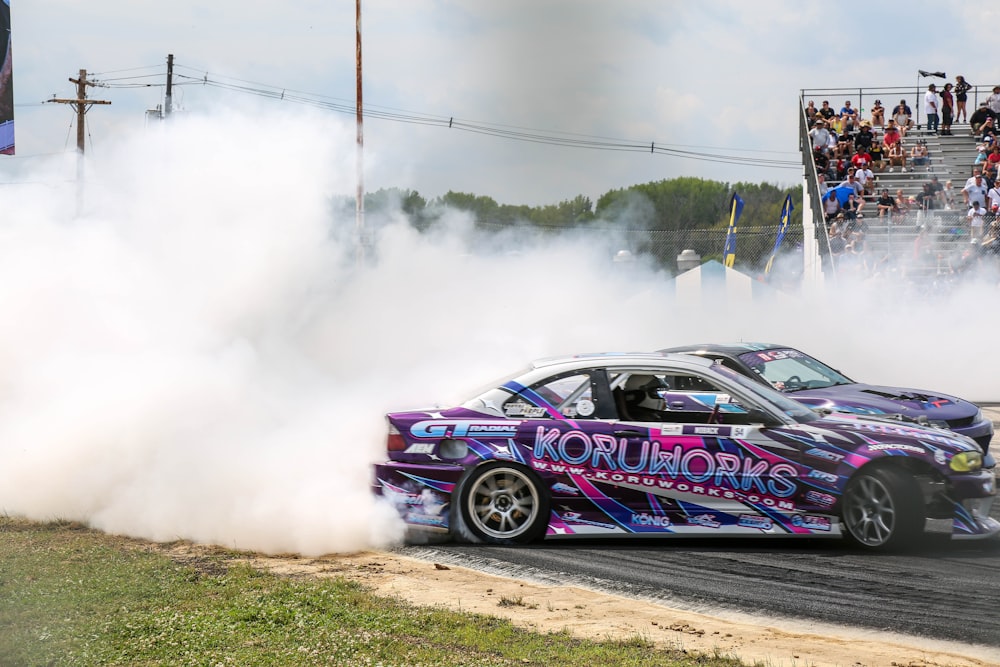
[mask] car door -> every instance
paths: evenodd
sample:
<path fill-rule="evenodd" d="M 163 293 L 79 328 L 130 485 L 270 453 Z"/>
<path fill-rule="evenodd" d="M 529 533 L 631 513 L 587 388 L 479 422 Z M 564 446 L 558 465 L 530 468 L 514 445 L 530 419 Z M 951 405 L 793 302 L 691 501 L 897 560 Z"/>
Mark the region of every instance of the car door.
<path fill-rule="evenodd" d="M 726 532 L 736 533 L 783 532 L 782 525 L 790 525 L 798 490 L 799 458 L 796 446 L 768 437 L 759 406 L 754 404 L 750 395 L 706 373 L 635 368 L 609 372 L 609 382 L 621 410 L 615 434 L 623 441 L 617 458 L 605 461 L 612 471 L 607 477 L 621 503 L 631 511 L 630 522 L 637 526 L 669 520 L 670 531 L 683 533 Z"/>

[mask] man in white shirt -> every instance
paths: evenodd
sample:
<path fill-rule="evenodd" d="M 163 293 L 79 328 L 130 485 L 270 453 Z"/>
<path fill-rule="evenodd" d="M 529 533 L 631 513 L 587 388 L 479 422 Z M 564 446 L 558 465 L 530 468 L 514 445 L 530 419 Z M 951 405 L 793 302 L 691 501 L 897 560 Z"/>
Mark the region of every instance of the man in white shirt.
<path fill-rule="evenodd" d="M 982 175 L 975 175 L 973 178 L 973 183 L 966 185 L 963 189 L 963 196 L 967 205 L 978 205 L 985 212 L 986 197 L 988 190 Z"/>
<path fill-rule="evenodd" d="M 932 83 L 928 87 L 924 101 L 925 111 L 927 119 L 927 129 L 937 134 L 938 130 L 940 117 L 938 111 L 938 102 L 936 89 L 936 85 Z"/>
<path fill-rule="evenodd" d="M 978 240 L 982 240 L 985 210 L 976 200 L 969 210 L 967 215 L 970 225 L 970 233 L 973 239 Z"/>

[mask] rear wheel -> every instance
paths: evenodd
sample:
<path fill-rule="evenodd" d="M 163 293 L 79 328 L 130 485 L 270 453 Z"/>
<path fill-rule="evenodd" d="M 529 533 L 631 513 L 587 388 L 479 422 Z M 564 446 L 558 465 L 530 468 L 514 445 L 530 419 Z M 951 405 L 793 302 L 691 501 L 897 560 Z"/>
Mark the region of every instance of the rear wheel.
<path fill-rule="evenodd" d="M 918 486 L 913 477 L 902 471 L 889 468 L 880 468 L 860 474 L 849 482 L 842 501 L 842 518 L 849 537 L 860 546 L 874 550 L 892 549 L 912 543 L 922 532 L 925 518 L 923 499 Z"/>
<path fill-rule="evenodd" d="M 466 528 L 481 541 L 496 544 L 515 544 L 531 542 L 543 536 L 548 524 L 550 502 L 541 482 L 535 474 L 526 468 L 501 462 L 494 462 L 482 465 L 467 472 L 459 484 L 458 499 L 461 516 Z"/>

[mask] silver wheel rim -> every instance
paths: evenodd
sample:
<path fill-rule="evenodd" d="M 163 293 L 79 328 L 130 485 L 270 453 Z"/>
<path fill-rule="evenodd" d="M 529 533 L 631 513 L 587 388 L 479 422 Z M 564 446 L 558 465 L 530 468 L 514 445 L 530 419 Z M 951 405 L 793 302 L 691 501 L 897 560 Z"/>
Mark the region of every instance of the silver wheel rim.
<path fill-rule="evenodd" d="M 844 519 L 848 529 L 859 542 L 868 546 L 880 546 L 886 543 L 892 536 L 895 526 L 896 513 L 888 487 L 876 478 L 867 476 L 859 479 L 846 499 Z"/>
<path fill-rule="evenodd" d="M 539 510 L 540 500 L 537 489 L 525 473 L 511 468 L 489 470 L 473 480 L 468 500 L 468 514 L 478 529 L 488 536 L 500 539 L 508 539 L 516 537 L 528 530 L 532 525 Z"/>

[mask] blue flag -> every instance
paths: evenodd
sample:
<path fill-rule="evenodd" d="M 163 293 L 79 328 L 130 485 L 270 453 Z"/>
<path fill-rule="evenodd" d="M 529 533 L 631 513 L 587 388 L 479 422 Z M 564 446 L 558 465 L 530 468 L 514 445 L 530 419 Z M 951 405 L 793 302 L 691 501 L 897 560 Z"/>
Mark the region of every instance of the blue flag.
<path fill-rule="evenodd" d="M 732 197 L 731 204 L 730 220 L 724 247 L 723 258 L 723 264 L 727 267 L 732 268 L 735 262 L 736 242 L 736 224 L 742 212 L 744 204 L 743 200 L 735 192 Z"/>
<path fill-rule="evenodd" d="M 789 225 L 791 215 L 794 208 L 790 193 L 786 198 L 782 211 L 774 247 L 765 269 L 765 275 L 769 274 L 772 268 L 775 257 L 778 253 Z"/>

